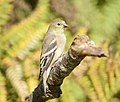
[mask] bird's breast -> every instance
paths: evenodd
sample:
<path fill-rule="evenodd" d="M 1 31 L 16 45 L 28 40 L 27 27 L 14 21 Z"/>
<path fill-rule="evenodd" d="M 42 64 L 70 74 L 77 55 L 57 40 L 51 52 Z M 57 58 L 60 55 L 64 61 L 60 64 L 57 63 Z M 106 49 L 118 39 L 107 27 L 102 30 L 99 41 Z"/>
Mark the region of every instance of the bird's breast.
<path fill-rule="evenodd" d="M 57 49 L 56 53 L 59 58 L 62 53 L 63 53 L 66 42 L 66 38 L 64 34 L 65 33 L 61 34 L 56 37 L 57 43 Z"/>

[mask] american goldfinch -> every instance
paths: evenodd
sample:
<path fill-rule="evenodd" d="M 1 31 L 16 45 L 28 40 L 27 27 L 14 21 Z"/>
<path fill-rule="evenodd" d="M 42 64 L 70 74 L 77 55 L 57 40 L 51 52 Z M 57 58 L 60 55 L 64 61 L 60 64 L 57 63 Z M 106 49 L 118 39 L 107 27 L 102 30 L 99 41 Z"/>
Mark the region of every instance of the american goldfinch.
<path fill-rule="evenodd" d="M 52 22 L 49 27 L 44 39 L 43 43 L 42 50 L 40 58 L 40 72 L 39 79 L 41 79 L 42 77 L 44 88 L 44 93 L 46 93 L 49 89 L 49 88 L 46 82 L 49 75 L 50 71 L 52 67 L 51 67 L 52 65 L 62 54 L 63 53 L 66 42 L 66 38 L 64 34 L 65 28 L 69 27 L 68 26 L 65 22 L 66 21 L 61 20 L 57 20 L 53 22 Z"/>

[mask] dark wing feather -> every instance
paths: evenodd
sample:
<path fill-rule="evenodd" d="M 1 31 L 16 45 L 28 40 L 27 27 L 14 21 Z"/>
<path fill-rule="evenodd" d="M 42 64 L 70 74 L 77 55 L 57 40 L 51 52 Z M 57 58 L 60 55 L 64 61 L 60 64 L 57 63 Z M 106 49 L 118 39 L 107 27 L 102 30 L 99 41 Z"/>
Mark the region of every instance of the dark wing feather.
<path fill-rule="evenodd" d="M 52 38 L 51 39 L 49 39 L 49 42 L 44 42 L 44 44 L 43 44 L 43 49 L 45 49 L 42 51 L 41 58 L 40 58 L 40 74 L 39 74 L 39 80 L 40 78 L 43 74 L 45 70 L 47 70 L 50 65 L 53 59 L 54 56 L 55 54 L 55 52 L 57 48 L 57 43 L 55 37 Z M 46 39 L 47 37 L 45 38 Z M 48 36 L 49 37 L 49 36 Z M 53 42 L 52 41 L 53 41 Z M 52 43 L 51 43 L 52 42 Z M 44 47 L 45 47 L 45 48 Z M 46 47 L 47 47 L 47 48 Z"/>

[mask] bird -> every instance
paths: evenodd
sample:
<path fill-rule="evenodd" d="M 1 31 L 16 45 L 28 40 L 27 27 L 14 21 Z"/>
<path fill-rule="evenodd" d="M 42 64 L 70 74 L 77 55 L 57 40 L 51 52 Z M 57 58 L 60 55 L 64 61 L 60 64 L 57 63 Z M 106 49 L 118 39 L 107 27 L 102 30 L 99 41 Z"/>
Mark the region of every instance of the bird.
<path fill-rule="evenodd" d="M 44 92 L 46 94 L 48 92 L 49 88 L 46 81 L 47 81 L 49 75 L 52 67 L 52 64 L 57 61 L 62 54 L 63 53 L 66 42 L 66 37 L 64 33 L 64 32 L 68 26 L 64 20 L 58 19 L 60 20 L 56 20 L 54 21 L 50 24 L 45 36 L 42 47 L 42 51 L 40 57 L 40 70 L 39 79 L 43 80 Z"/>

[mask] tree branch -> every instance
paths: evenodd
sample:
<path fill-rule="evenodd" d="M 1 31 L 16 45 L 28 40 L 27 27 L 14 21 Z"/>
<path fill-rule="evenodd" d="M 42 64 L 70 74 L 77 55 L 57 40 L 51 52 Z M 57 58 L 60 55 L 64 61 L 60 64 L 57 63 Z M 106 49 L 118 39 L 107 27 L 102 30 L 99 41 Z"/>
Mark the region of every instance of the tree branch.
<path fill-rule="evenodd" d="M 87 56 L 92 56 L 103 57 L 107 57 L 107 56 L 101 48 L 99 48 L 95 47 L 94 43 L 92 43 L 94 42 L 89 40 L 88 36 L 85 35 L 81 36 L 76 36 L 70 48 L 66 54 L 60 58 L 59 59 L 58 61 L 54 63 L 49 76 L 47 82 L 49 86 L 49 92 L 46 94 L 44 94 L 43 86 L 43 82 L 41 81 L 38 86 L 37 86 L 33 92 L 33 93 L 26 97 L 25 102 L 45 102 L 46 100 L 60 97 L 60 96 L 62 93 L 62 92 L 60 88 L 61 85 L 65 77 L 67 77 L 72 71 L 75 67 L 79 65 L 82 60 Z"/>

